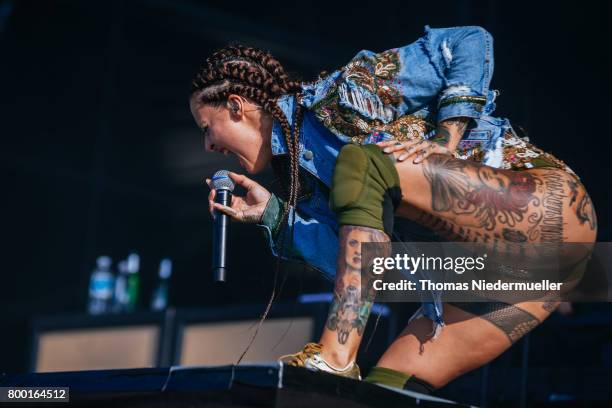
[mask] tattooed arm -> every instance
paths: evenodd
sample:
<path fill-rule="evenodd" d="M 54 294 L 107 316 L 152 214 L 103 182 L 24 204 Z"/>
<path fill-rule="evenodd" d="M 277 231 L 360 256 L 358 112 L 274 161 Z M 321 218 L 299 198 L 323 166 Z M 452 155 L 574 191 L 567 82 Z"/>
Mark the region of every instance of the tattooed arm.
<path fill-rule="evenodd" d="M 439 122 L 435 135 L 428 140 L 417 138 L 399 143 L 395 141 L 387 141 L 378 143 L 386 154 L 395 154 L 397 161 L 401 162 L 414 155 L 414 163 L 420 163 L 432 154 L 445 154 L 452 155 L 465 132 L 470 118 L 464 117 L 455 117 Z"/>
<path fill-rule="evenodd" d="M 459 142 L 463 136 L 467 127 L 470 118 L 464 117 L 458 117 L 441 121 L 438 125 L 436 131 L 436 135 L 429 140 L 441 146 L 446 147 L 450 152 L 454 152 Z"/>

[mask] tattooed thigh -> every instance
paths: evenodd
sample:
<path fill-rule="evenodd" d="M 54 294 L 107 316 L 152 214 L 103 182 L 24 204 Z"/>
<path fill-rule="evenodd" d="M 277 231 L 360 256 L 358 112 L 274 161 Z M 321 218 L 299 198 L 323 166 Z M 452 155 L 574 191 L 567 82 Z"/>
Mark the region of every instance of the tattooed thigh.
<path fill-rule="evenodd" d="M 543 181 L 538 188 L 541 192 L 540 205 L 534 206 L 528 217 L 530 222 L 529 231 L 529 237 L 541 242 L 593 242 L 597 231 L 597 218 L 593 204 L 585 188 L 577 178 L 564 171 L 547 169 L 535 169 L 529 171 L 533 176 Z"/>

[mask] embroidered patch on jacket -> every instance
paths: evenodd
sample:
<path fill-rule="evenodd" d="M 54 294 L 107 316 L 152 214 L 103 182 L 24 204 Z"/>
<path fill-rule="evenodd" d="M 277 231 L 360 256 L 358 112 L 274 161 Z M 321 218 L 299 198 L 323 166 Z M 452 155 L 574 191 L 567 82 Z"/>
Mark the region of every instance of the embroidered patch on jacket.
<path fill-rule="evenodd" d="M 432 121 L 427 120 L 427 118 L 421 118 L 414 115 L 405 115 L 390 123 L 376 128 L 375 131 L 380 131 L 388 133 L 395 137 L 393 138 L 400 141 L 418 138 L 425 138 L 425 135 L 435 128 L 435 126 Z"/>
<path fill-rule="evenodd" d="M 561 160 L 537 147 L 525 140 L 518 137 L 510 132 L 506 132 L 502 140 L 501 144 L 503 151 L 503 155 L 502 168 L 516 170 L 521 170 L 542 167 L 552 167 L 561 169 L 571 174 L 575 174 L 572 169 Z"/>
<path fill-rule="evenodd" d="M 572 169 L 561 160 L 519 137 L 508 131 L 504 135 L 497 148 L 501 154 L 501 163 L 499 168 L 512 170 L 516 171 L 542 167 L 551 167 L 558 168 L 565 171 L 570 174 L 575 175 Z M 481 163 L 485 161 L 485 155 L 495 154 L 496 150 L 485 150 L 482 145 L 482 141 L 474 140 L 461 140 L 454 154 L 454 157 L 465 160 L 469 160 Z"/>
<path fill-rule="evenodd" d="M 385 104 L 398 105 L 401 101 L 401 93 L 399 89 L 399 84 L 394 80 L 400 69 L 401 65 L 399 56 L 397 50 L 389 50 L 370 57 L 365 56 L 355 59 L 345 66 L 343 77 L 363 87 L 373 94 L 377 95 L 381 102 Z"/>
<path fill-rule="evenodd" d="M 424 118 L 414 115 L 404 115 L 394 119 L 395 109 L 401 102 L 400 84 L 396 77 L 401 68 L 399 55 L 396 50 L 390 50 L 373 56 L 362 56 L 353 60 L 343 68 L 343 74 L 329 89 L 326 96 L 311 108 L 319 121 L 336 135 L 347 142 L 360 144 L 369 143 L 376 140 L 375 133 L 385 133 L 397 140 L 406 140 L 418 137 L 423 138 L 435 128 L 434 118 Z"/>
<path fill-rule="evenodd" d="M 476 161 L 478 162 L 482 162 L 484 155 L 484 151 L 482 147 L 483 141 L 481 140 L 461 140 L 458 145 L 454 154 L 455 157 L 459 159 Z"/>

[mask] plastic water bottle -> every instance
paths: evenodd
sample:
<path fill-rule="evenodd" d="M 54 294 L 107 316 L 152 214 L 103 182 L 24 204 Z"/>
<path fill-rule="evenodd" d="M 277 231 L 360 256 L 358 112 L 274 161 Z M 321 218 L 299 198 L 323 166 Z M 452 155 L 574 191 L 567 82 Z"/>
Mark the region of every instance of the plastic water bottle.
<path fill-rule="evenodd" d="M 140 259 L 139 255 L 135 253 L 131 253 L 127 259 L 127 296 L 126 307 L 127 311 L 134 311 L 138 302 L 139 292 L 139 281 Z"/>
<path fill-rule="evenodd" d="M 118 263 L 118 273 L 115 282 L 114 294 L 113 313 L 121 313 L 126 311 L 128 302 L 127 284 L 128 274 L 127 261 L 123 260 Z"/>
<path fill-rule="evenodd" d="M 114 276 L 110 268 L 112 263 L 111 257 L 105 256 L 99 256 L 96 261 L 97 265 L 93 271 L 90 278 L 88 312 L 93 315 L 97 315 L 110 312 L 112 307 L 114 286 Z"/>
<path fill-rule="evenodd" d="M 168 303 L 168 282 L 170 277 L 172 273 L 172 263 L 170 259 L 165 258 L 160 261 L 159 270 L 159 283 L 157 288 L 154 293 L 151 303 L 151 309 L 156 310 L 162 310 L 166 308 Z"/>

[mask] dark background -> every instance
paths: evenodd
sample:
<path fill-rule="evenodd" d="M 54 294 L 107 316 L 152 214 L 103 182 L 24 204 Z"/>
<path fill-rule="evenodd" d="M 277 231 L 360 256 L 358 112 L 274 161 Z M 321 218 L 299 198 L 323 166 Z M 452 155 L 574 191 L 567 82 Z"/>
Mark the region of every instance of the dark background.
<path fill-rule="evenodd" d="M 0 282 L 0 371 L 22 372 L 27 366 L 28 321 L 32 316 L 85 311 L 89 275 L 97 256 L 108 253 L 115 261 L 136 250 L 143 257 L 143 307 L 147 307 L 160 257 L 169 256 L 175 263 L 170 304 L 180 307 L 203 306 L 252 302 L 264 307 L 271 290 L 274 263 L 260 229 L 251 226 L 233 225 L 230 284 L 223 292 L 212 287 L 208 270 L 211 228 L 203 179 L 219 168 L 237 168 L 223 158 L 204 153 L 202 138 L 190 115 L 187 98 L 191 79 L 207 55 L 232 40 L 270 50 L 290 70 L 309 80 L 323 70 L 332 70 L 345 64 L 361 49 L 380 51 L 410 43 L 423 34 L 423 26 L 482 25 L 495 39 L 495 71 L 491 88 L 501 90 L 496 115 L 507 117 L 527 130 L 534 143 L 565 161 L 579 174 L 590 193 L 599 216 L 599 241 L 610 241 L 610 134 L 610 11 L 605 2 L 467 1 L 390 1 L 333 3 L 328 1 L 207 2 L 159 0 L 122 2 L 114 1 L 0 1 L 0 112 L 2 204 L 2 278 Z M 556 356 L 550 343 L 542 344 L 539 354 L 565 361 L 572 367 L 600 366 L 612 340 L 585 333 L 590 350 L 574 342 Z M 294 266 L 282 297 L 293 298 L 298 291 L 330 290 L 331 286 L 312 271 Z M 607 305 L 577 305 L 577 313 L 587 314 L 611 309 Z M 556 342 L 559 336 L 544 323 L 541 338 Z M 272 176 L 268 171 L 255 178 L 267 184 Z M 567 359 L 569 352 L 586 353 L 588 357 Z"/>

